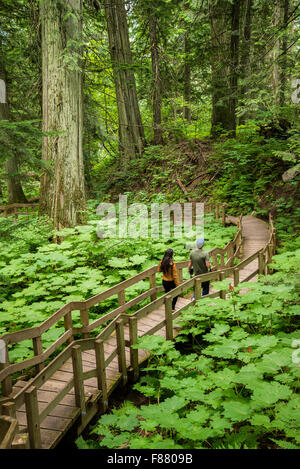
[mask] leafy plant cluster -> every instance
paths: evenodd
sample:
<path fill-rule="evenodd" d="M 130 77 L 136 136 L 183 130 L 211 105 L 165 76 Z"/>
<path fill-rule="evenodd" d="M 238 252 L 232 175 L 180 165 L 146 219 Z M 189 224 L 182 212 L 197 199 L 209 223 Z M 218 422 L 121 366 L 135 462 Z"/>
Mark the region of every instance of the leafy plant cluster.
<path fill-rule="evenodd" d="M 299 277 L 297 273 L 300 257 L 300 249 L 275 256 L 273 264 L 274 274 L 229 290 L 227 299 L 202 299 L 183 313 L 179 321 L 181 328 L 176 344 L 184 342 L 186 347 L 193 345 L 182 354 L 174 342 L 167 341 L 161 336 L 145 336 L 136 347 L 151 351 L 151 357 L 143 376 L 134 388 L 149 399 L 149 404 L 139 407 L 127 401 L 122 407 L 102 416 L 91 432 L 92 439 L 85 441 L 81 436 L 77 441 L 78 448 L 164 448 L 168 449 L 185 448 L 240 449 L 275 448 L 300 449 L 300 406 L 299 389 L 300 369 L 294 344 L 300 339 L 299 324 Z M 228 289 L 228 281 L 215 283 L 214 288 Z"/>
<path fill-rule="evenodd" d="M 295 137 L 299 132 L 296 127 L 290 130 L 286 139 L 272 138 L 267 138 L 260 133 L 260 122 L 256 121 L 239 127 L 236 139 L 228 139 L 215 144 L 217 162 L 222 166 L 222 175 L 216 181 L 213 188 L 214 197 L 229 203 L 231 209 L 236 212 L 237 208 L 243 212 L 253 210 L 262 215 L 266 215 L 271 208 L 274 213 L 283 208 L 281 203 L 284 203 L 285 212 L 290 212 L 293 207 L 297 206 L 296 202 L 299 197 L 299 184 L 296 180 L 290 181 L 288 185 L 282 181 L 281 176 L 298 158 L 299 150 L 295 142 Z"/>
<path fill-rule="evenodd" d="M 175 253 L 175 261 L 187 260 L 190 252 L 185 248 L 186 240 L 172 238 L 168 239 L 134 238 L 115 239 L 111 238 L 101 239 L 96 235 L 96 229 L 99 222 L 91 203 L 87 224 L 55 233 L 60 237 L 60 244 L 51 243 L 48 239 L 54 235 L 46 219 L 41 218 L 15 223 L 0 219 L 0 230 L 11 232 L 11 240 L 7 237 L 0 242 L 0 318 L 0 335 L 22 329 L 38 325 L 62 306 L 70 301 L 85 300 L 158 263 L 167 248 L 172 247 Z M 235 236 L 236 226 L 224 228 L 209 215 L 205 227 L 205 234 L 207 241 L 207 250 L 217 246 L 222 247 Z M 23 360 L 33 354 L 32 341 L 28 340 L 15 345 L 10 352 L 11 361 Z M 118 306 L 117 295 L 90 309 L 90 320 L 92 321 Z M 149 282 L 145 280 L 126 288 L 126 299 L 128 300 L 149 289 Z M 63 333 L 63 321 L 43 335 L 43 344 L 45 348 Z M 73 327 L 81 327 L 79 312 L 72 312 Z"/>

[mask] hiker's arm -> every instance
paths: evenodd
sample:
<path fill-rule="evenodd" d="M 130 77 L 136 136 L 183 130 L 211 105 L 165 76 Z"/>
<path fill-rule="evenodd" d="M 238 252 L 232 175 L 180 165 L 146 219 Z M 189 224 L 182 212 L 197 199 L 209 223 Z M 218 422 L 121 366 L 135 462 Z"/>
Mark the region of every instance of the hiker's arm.
<path fill-rule="evenodd" d="M 179 287 L 179 281 L 177 271 L 176 265 L 174 262 L 173 267 L 173 276 L 174 282 L 177 288 L 178 285 Z"/>
<path fill-rule="evenodd" d="M 190 259 L 188 263 L 188 270 L 190 270 L 192 266 L 192 260 Z"/>

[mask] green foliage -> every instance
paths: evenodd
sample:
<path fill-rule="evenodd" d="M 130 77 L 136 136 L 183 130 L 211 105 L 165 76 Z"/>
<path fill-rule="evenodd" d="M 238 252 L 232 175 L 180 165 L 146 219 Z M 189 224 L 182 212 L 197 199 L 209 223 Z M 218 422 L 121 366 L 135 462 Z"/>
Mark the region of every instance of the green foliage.
<path fill-rule="evenodd" d="M 297 272 L 300 258 L 300 249 L 296 251 L 274 256 L 273 266 L 276 271 L 274 275 L 262 278 L 256 283 L 250 282 L 228 292 L 229 299 L 200 299 L 195 306 L 182 312 L 179 322 L 182 326 L 177 343 L 192 335 L 194 339 L 192 350 L 182 355 L 172 341 L 166 341 L 162 336 L 146 336 L 139 340 L 137 347 L 152 353 L 140 381 L 133 387 L 149 399 L 149 405 L 136 406 L 127 402 L 120 408 L 102 416 L 92 430 L 92 435 L 99 435 L 92 441 L 83 442 L 89 447 L 124 448 L 184 448 L 253 449 L 278 447 L 288 449 L 298 449 L 300 445 L 299 431 L 300 427 L 299 365 L 292 360 L 292 341 L 300 338 L 297 326 L 299 319 L 299 281 Z M 238 291 L 246 287 L 248 291 L 241 295 Z"/>
<path fill-rule="evenodd" d="M 172 247 L 175 253 L 175 261 L 188 260 L 189 252 L 185 247 L 187 238 L 177 239 L 160 239 L 155 242 L 150 238 L 101 239 L 96 236 L 96 228 L 99 222 L 91 203 L 87 225 L 78 226 L 72 229 L 68 228 L 56 233 L 61 239 L 60 244 L 49 243 L 54 234 L 48 219 L 42 218 L 20 219 L 15 223 L 8 219 L 0 219 L 0 231 L 2 238 L 0 245 L 0 316 L 0 334 L 38 325 L 66 303 L 75 300 L 84 300 L 107 289 L 116 284 L 158 263 L 167 248 Z M 208 250 L 216 246 L 221 247 L 234 237 L 236 227 L 223 228 L 220 223 L 207 216 L 205 226 Z M 90 309 L 91 322 L 117 307 L 117 295 Z M 14 346 L 9 353 L 11 361 L 22 360 L 33 354 L 31 341 Z M 125 290 L 127 301 L 148 290 L 149 282 L 141 281 Z M 79 314 L 72 313 L 74 327 L 81 327 Z M 62 332 L 60 323 L 54 332 L 52 343 Z M 44 346 L 51 343 L 51 335 L 44 334 L 43 339 Z M 135 308 L 144 306 L 145 301 Z M 184 278 L 188 278 L 187 272 Z"/>

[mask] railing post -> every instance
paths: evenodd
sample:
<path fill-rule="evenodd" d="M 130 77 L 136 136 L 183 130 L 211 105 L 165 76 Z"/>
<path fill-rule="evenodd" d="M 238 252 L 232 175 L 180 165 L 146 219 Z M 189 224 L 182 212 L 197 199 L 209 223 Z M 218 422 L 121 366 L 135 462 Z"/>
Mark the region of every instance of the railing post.
<path fill-rule="evenodd" d="M 237 286 L 239 283 L 239 269 L 237 266 L 236 269 L 235 267 L 233 271 L 234 281 L 234 286 Z"/>
<path fill-rule="evenodd" d="M 85 307 L 84 309 L 80 311 L 80 313 L 81 323 L 83 327 L 87 327 L 89 324 L 89 309 Z M 83 332 L 82 336 L 83 338 L 84 339 L 89 338 L 90 334 L 89 332 Z"/>
<path fill-rule="evenodd" d="M 229 267 L 233 266 L 234 262 L 234 257 L 233 259 L 234 251 L 233 243 L 230 243 L 228 247 L 227 254 L 228 252 L 228 260 L 227 258 L 228 265 Z M 230 262 L 229 261 L 228 263 L 229 259 L 231 259 Z"/>
<path fill-rule="evenodd" d="M 195 299 L 196 301 L 200 299 L 201 298 L 202 290 L 202 284 L 201 279 L 195 278 Z"/>
<path fill-rule="evenodd" d="M 268 244 L 267 247 L 267 255 L 268 253 L 267 260 L 267 274 L 271 274 L 272 273 L 272 269 L 270 268 L 268 264 L 271 263 L 272 259 L 272 248 L 270 244 Z"/>
<path fill-rule="evenodd" d="M 222 207 L 222 211 L 221 216 L 222 222 L 222 226 L 225 226 L 226 216 L 225 205 L 223 202 Z"/>
<path fill-rule="evenodd" d="M 215 208 L 215 215 L 216 219 L 219 219 L 220 216 L 219 211 L 219 205 L 220 204 L 216 203 Z"/>
<path fill-rule="evenodd" d="M 218 258 L 216 253 L 214 252 L 212 255 L 213 262 L 213 266 L 217 268 L 218 268 Z"/>
<path fill-rule="evenodd" d="M 124 289 L 119 292 L 118 293 L 118 305 L 120 306 L 124 305 L 126 301 L 125 296 L 125 291 Z"/>
<path fill-rule="evenodd" d="M 154 273 L 149 276 L 150 288 L 151 289 L 156 287 L 156 273 Z M 157 296 L 156 292 L 150 296 L 151 301 L 152 301 L 156 300 Z"/>
<path fill-rule="evenodd" d="M 132 346 L 133 345 L 137 344 L 138 338 L 137 318 L 135 317 L 130 317 L 129 320 L 129 329 L 130 351 L 130 360 L 131 366 L 133 369 L 133 377 L 134 381 L 137 381 L 139 374 L 138 352 L 138 349 L 133 349 Z"/>
<path fill-rule="evenodd" d="M 12 392 L 12 380 L 11 376 L 6 377 L 1 383 L 2 391 L 3 396 L 5 397 L 9 396 Z M 0 371 L 1 371 L 7 367 L 9 366 L 9 359 L 8 350 L 8 346 L 6 343 L 5 348 L 5 363 L 1 363 L 0 361 Z"/>
<path fill-rule="evenodd" d="M 263 252 L 259 252 L 258 255 L 258 263 L 259 275 L 263 275 L 264 273 L 265 266 L 264 263 L 264 256 Z"/>
<path fill-rule="evenodd" d="M 226 292 L 225 290 L 221 290 L 220 293 L 220 298 L 225 299 L 226 299 Z M 219 275 L 219 281 L 223 281 L 225 277 L 225 273 L 224 272 L 220 272 Z"/>
<path fill-rule="evenodd" d="M 103 412 L 107 411 L 108 405 L 107 385 L 106 380 L 105 359 L 104 348 L 104 344 L 102 340 L 98 339 L 95 341 L 95 345 L 96 365 L 97 375 L 98 389 L 102 391 L 102 395 L 101 399 Z"/>
<path fill-rule="evenodd" d="M 42 341 L 41 336 L 37 336 L 39 337 L 35 337 L 31 340 L 33 340 L 33 345 L 34 355 L 37 356 L 41 355 L 43 352 Z M 35 367 L 37 373 L 38 373 L 44 368 L 44 364 L 43 362 L 38 364 Z"/>
<path fill-rule="evenodd" d="M 30 449 L 41 449 L 42 445 L 40 427 L 39 413 L 37 395 L 37 391 L 35 386 L 31 386 L 24 392 L 27 421 L 27 429 L 29 436 L 30 445 Z"/>
<path fill-rule="evenodd" d="M 172 308 L 172 299 L 171 295 L 167 295 L 165 299 L 165 310 L 166 330 L 166 340 L 173 340 L 173 327 Z"/>
<path fill-rule="evenodd" d="M 72 313 L 71 311 L 67 313 L 66 313 L 64 317 L 64 323 L 65 331 L 72 330 Z M 73 342 L 73 336 L 72 336 L 67 340 L 67 344 L 69 344 Z"/>
<path fill-rule="evenodd" d="M 273 227 L 272 243 L 273 241 L 273 255 L 275 255 L 276 249 L 276 231 Z"/>
<path fill-rule="evenodd" d="M 81 409 L 81 415 L 84 416 L 86 415 L 86 408 L 84 390 L 83 374 L 82 359 L 81 350 L 80 345 L 74 345 L 72 348 L 72 356 L 73 372 L 74 382 L 75 400 L 76 406 Z"/>
<path fill-rule="evenodd" d="M 116 321 L 116 331 L 117 343 L 118 359 L 119 371 L 122 375 L 122 385 L 126 385 L 128 377 L 127 372 L 126 359 L 125 348 L 124 327 L 122 318 Z"/>
<path fill-rule="evenodd" d="M 184 269 L 180 268 L 177 268 L 178 273 L 178 277 L 179 283 L 182 283 L 183 281 L 183 274 L 182 270 Z"/>

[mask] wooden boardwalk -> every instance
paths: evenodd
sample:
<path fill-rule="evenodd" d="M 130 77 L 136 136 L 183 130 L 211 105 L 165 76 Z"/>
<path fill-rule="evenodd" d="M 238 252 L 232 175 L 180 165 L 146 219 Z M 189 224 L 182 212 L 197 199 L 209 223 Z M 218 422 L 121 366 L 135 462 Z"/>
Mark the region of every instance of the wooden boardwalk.
<path fill-rule="evenodd" d="M 241 260 L 247 259 L 254 254 L 265 247 L 267 245 L 269 237 L 270 236 L 268 226 L 266 222 L 253 216 L 243 216 L 241 220 L 243 237 L 242 249 L 241 256 Z M 240 282 L 243 282 L 250 274 L 258 269 L 258 257 L 250 263 L 244 267 L 240 271 Z M 230 217 L 230 216 L 226 219 L 236 224 L 238 219 L 235 217 Z M 250 281 L 256 281 L 257 277 L 258 276 L 254 276 Z"/>
<path fill-rule="evenodd" d="M 40 427 L 41 431 L 42 447 L 44 449 L 54 448 L 67 431 L 70 429 L 74 422 L 80 415 L 80 410 L 76 405 L 74 388 L 73 387 L 62 400 L 60 404 L 55 407 L 42 423 Z M 72 359 L 70 358 L 58 369 L 46 383 L 41 386 L 37 392 L 37 399 L 40 413 L 53 401 L 57 394 L 73 377 L 73 370 Z M 162 306 L 152 312 L 143 320 L 138 322 L 138 337 L 145 335 L 152 328 L 160 322 L 164 316 L 164 307 Z M 118 364 L 118 357 L 115 357 L 106 369 L 107 393 L 111 394 L 118 384 L 122 377 Z M 95 350 L 89 350 L 82 353 L 82 361 L 83 371 L 87 371 L 94 370 L 96 365 Z M 98 392 L 97 377 L 88 379 L 84 381 L 84 394 L 87 404 L 91 397 Z M 27 432 L 27 421 L 25 403 L 16 412 L 16 417 L 18 421 L 20 432 Z M 117 341 L 116 336 L 112 336 L 104 342 L 104 349 L 105 359 L 107 359 L 111 353 L 117 346 Z M 23 381 L 18 381 L 14 387 L 12 395 L 15 395 L 29 383 Z M 149 357 L 150 353 L 143 350 L 138 350 L 139 365 Z M 178 298 L 177 307 L 182 308 L 190 303 L 189 299 L 182 298 Z M 127 323 L 124 327 L 124 332 L 125 340 L 129 340 L 129 327 Z M 166 336 L 165 329 L 165 325 L 153 334 Z M 130 368 L 130 355 L 129 350 L 126 350 L 126 366 Z M 174 338 L 178 332 L 178 328 L 174 327 Z"/>
<path fill-rule="evenodd" d="M 207 280 L 221 280 L 227 277 L 232 278 L 235 285 L 240 282 L 256 279 L 258 273 L 268 273 L 268 264 L 274 250 L 275 236 L 273 228 L 269 229 L 266 223 L 252 216 L 244 216 L 241 221 L 240 229 L 235 239 L 222 250 L 217 249 L 212 252 L 214 263 L 218 262 L 217 255 L 221 256 L 220 265 L 215 265 L 215 271 L 186 281 L 168 294 L 157 297 L 157 293 L 162 292 L 162 287 L 156 285 L 155 277 L 156 267 L 138 275 L 136 281 L 148 276 L 151 282 L 149 291 L 126 303 L 124 289 L 134 283 L 132 278 L 112 288 L 110 293 L 118 293 L 119 307 L 114 311 L 90 324 L 88 318 L 88 308 L 102 299 L 110 296 L 105 292 L 85 302 L 77 302 L 68 309 L 58 311 L 53 320 L 57 321 L 63 316 L 65 320 L 66 335 L 69 345 L 44 369 L 43 364 L 43 354 L 34 341 L 38 359 L 29 363 L 37 363 L 39 373 L 30 382 L 19 380 L 2 401 L 0 414 L 10 416 L 18 421 L 18 442 L 22 435 L 29 435 L 26 447 L 47 449 L 54 448 L 71 427 L 76 426 L 78 436 L 94 415 L 107 409 L 109 396 L 117 386 L 126 384 L 129 372 L 137 380 L 140 365 L 148 358 L 149 352 L 142 350 L 132 350 L 131 345 L 137 342 L 138 337 L 148 334 L 158 334 L 172 340 L 178 331 L 173 322 L 185 308 L 194 304 L 195 300 L 189 298 L 191 289 L 195 290 L 197 300 L 201 298 L 201 282 Z M 73 334 L 79 332 L 70 325 L 70 311 L 80 309 L 83 326 L 80 330 L 84 339 L 72 341 Z M 123 314 L 135 304 L 150 295 L 150 303 L 131 315 Z M 94 328 L 103 323 L 107 326 L 96 338 L 90 338 L 90 333 Z M 179 295 L 175 314 L 171 308 L 172 297 Z M 226 298 L 226 291 L 213 292 L 208 296 Z M 182 269 L 187 267 L 187 262 L 178 263 L 181 280 Z M 239 255 L 242 260 L 234 267 L 233 261 Z M 10 340 L 21 341 L 18 336 L 10 334 Z M 33 331 L 30 336 L 36 341 L 37 332 Z M 4 381 L 7 385 L 8 376 L 4 374 Z M 227 219 L 230 221 L 238 222 L 238 219 Z M 12 371 L 17 369 L 10 365 Z M 40 337 L 43 329 L 41 325 Z"/>

